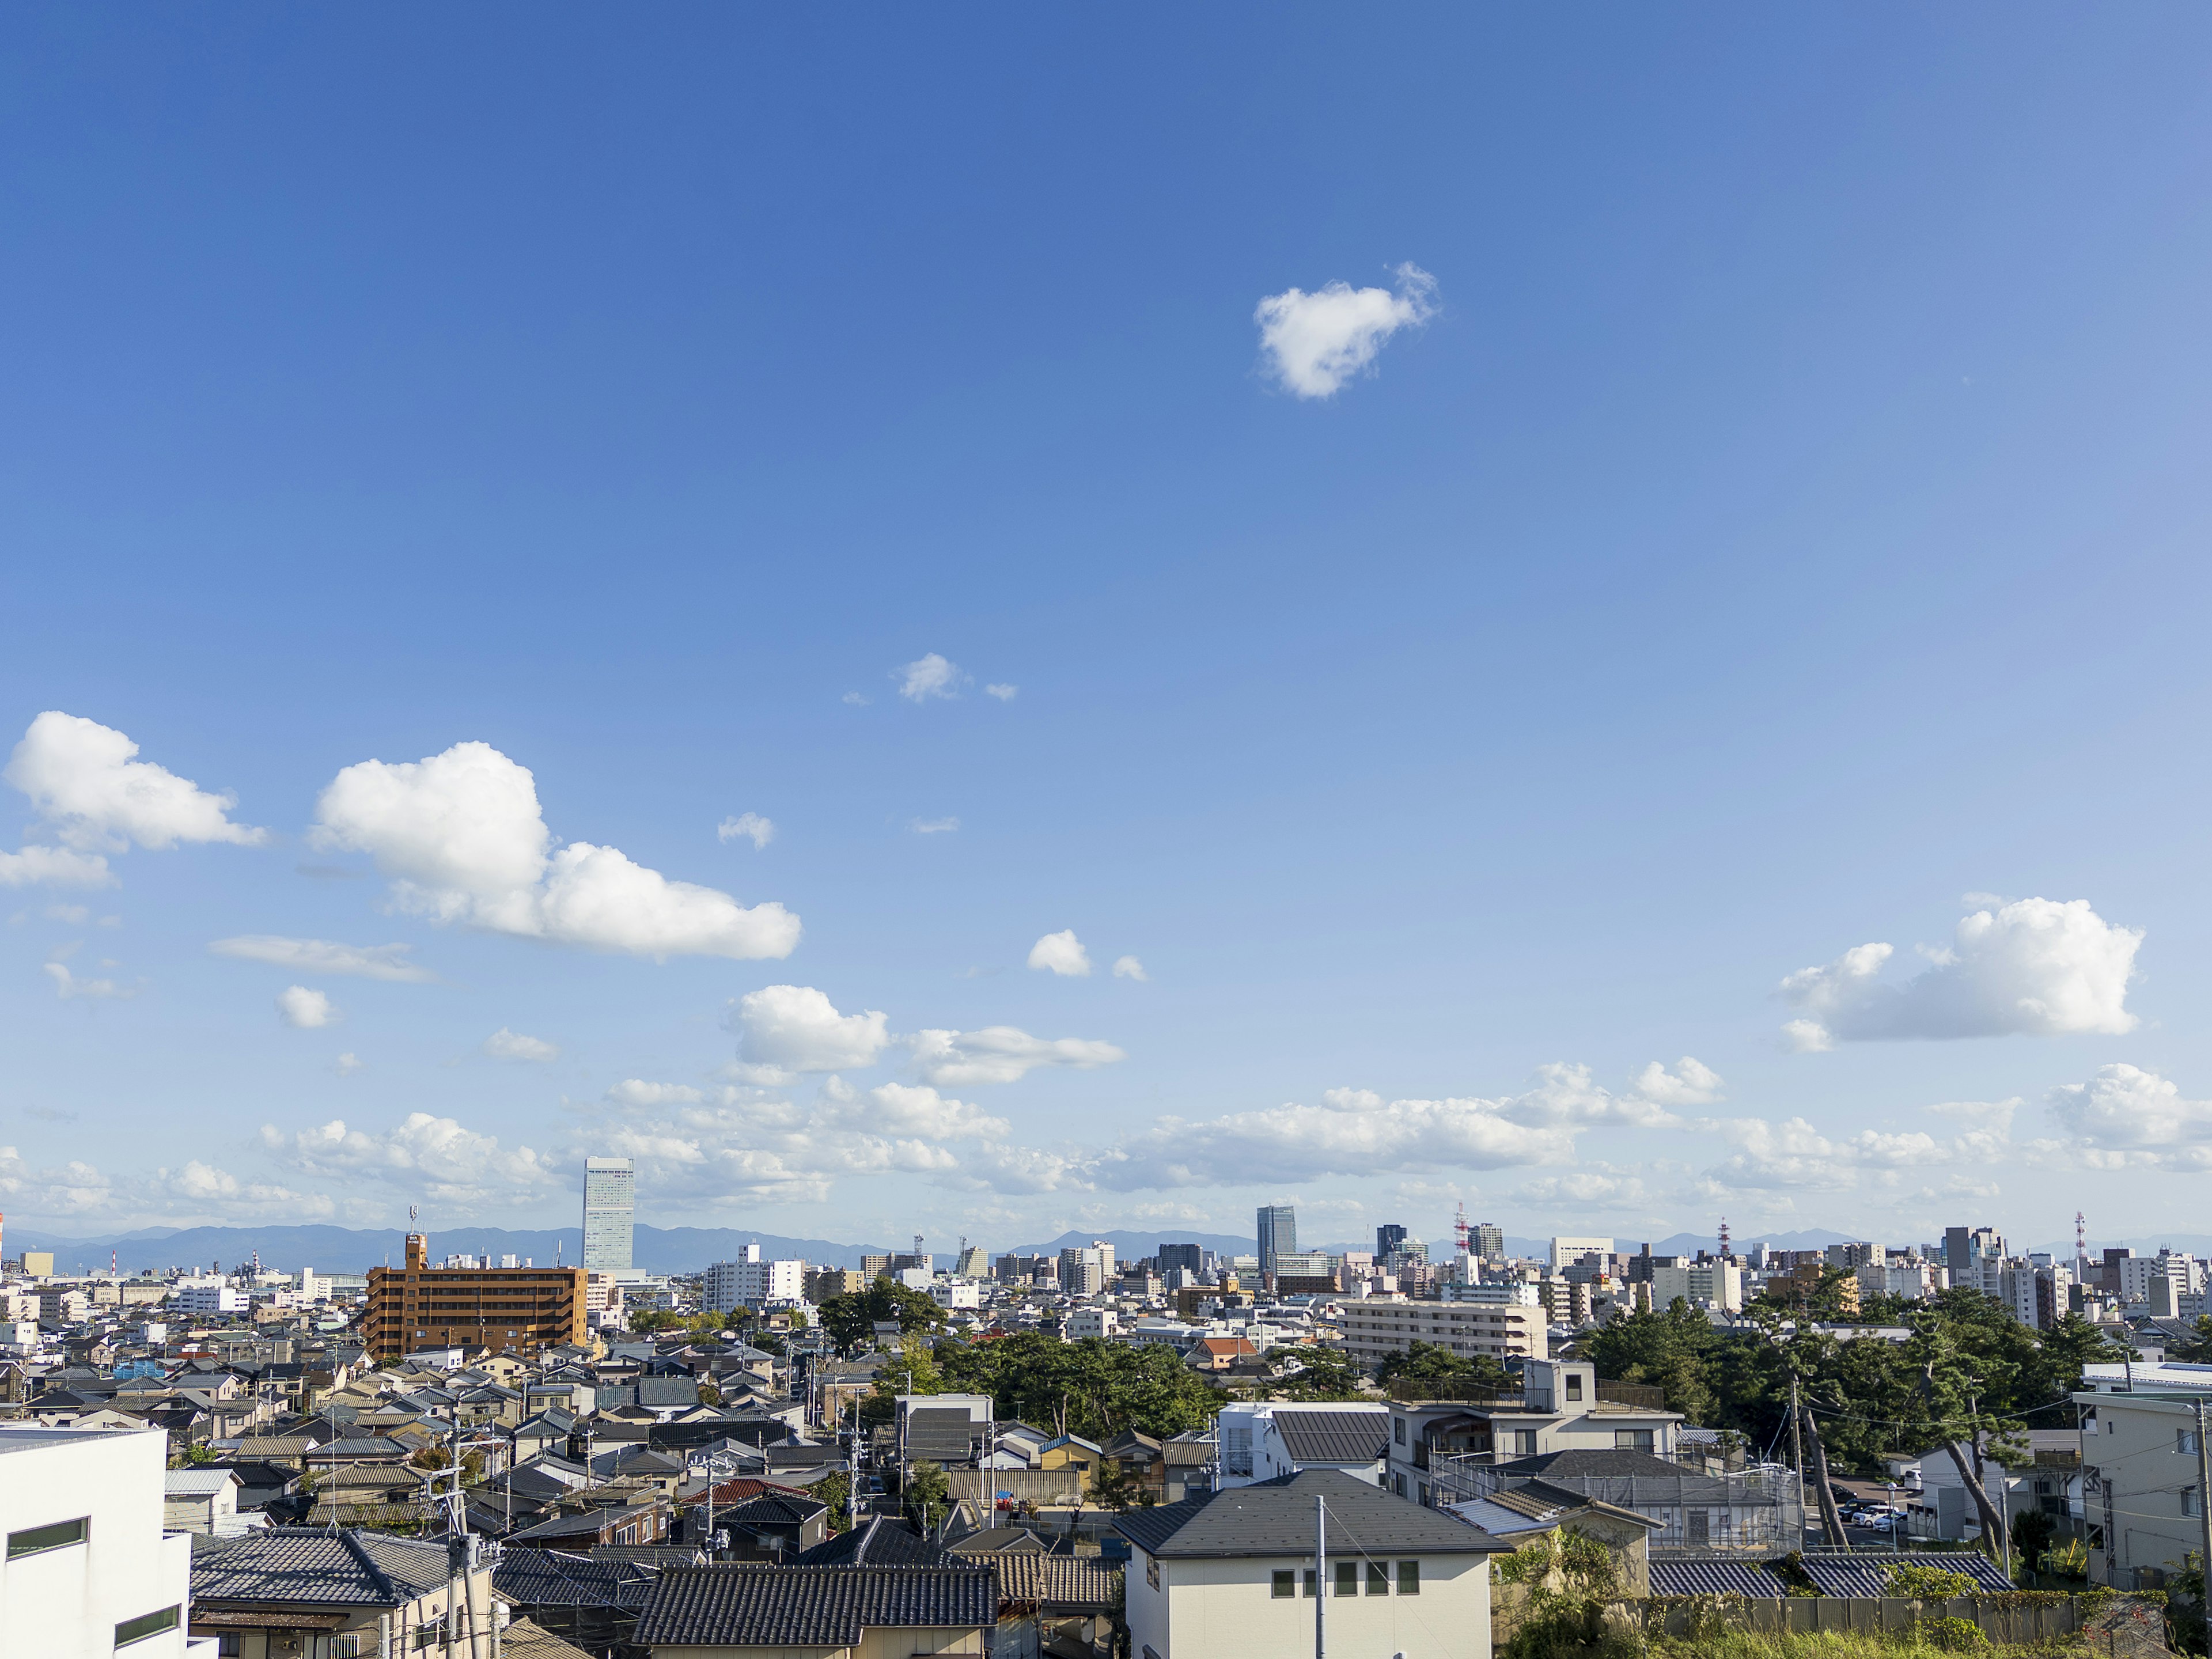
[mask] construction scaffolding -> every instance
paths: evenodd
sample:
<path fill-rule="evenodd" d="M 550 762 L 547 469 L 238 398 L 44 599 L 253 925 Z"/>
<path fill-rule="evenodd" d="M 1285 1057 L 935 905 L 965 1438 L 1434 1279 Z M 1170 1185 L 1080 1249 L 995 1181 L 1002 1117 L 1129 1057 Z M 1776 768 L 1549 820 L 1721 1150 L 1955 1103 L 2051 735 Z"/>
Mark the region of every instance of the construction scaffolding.
<path fill-rule="evenodd" d="M 1570 1475 L 1547 1471 L 1539 1477 L 1546 1486 L 1632 1510 L 1660 1523 L 1650 1540 L 1650 1549 L 1775 1554 L 1802 1547 L 1805 1514 L 1801 1485 L 1795 1473 L 1782 1465 L 1765 1464 L 1720 1475 L 1686 1471 L 1680 1474 Z M 1483 1498 L 1529 1479 L 1492 1462 L 1487 1453 L 1437 1459 L 1431 1470 L 1436 1501 L 1440 1506 Z"/>

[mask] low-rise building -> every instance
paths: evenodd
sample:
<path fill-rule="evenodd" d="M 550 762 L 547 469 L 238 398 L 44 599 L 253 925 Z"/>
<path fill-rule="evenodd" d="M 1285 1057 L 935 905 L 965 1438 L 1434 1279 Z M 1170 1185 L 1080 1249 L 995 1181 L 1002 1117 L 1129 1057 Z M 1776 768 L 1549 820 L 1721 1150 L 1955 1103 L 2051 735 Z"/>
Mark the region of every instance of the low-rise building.
<path fill-rule="evenodd" d="M 245 1534 L 192 1563 L 190 1627 L 194 1638 L 226 1638 L 240 1653 L 280 1652 L 399 1656 L 432 1650 L 465 1653 L 471 1630 L 487 1651 L 497 1610 L 489 1570 L 477 1566 L 461 1575 L 459 1597 L 450 1598 L 447 1545 L 368 1531 L 319 1528 L 275 1528 Z"/>
<path fill-rule="evenodd" d="M 2081 1411 L 2082 1498 L 2091 1582 L 2124 1589 L 2163 1589 L 2168 1575 L 2183 1568 L 2187 1553 L 2203 1549 L 2206 1494 L 2198 1436 L 2200 1404 L 2212 1418 L 2212 1364 L 2137 1362 L 2130 1365 L 2089 1365 L 2083 1369 L 2084 1390 L 2071 1396 Z"/>
<path fill-rule="evenodd" d="M 183 1532 L 164 1531 L 166 1436 L 158 1431 L 108 1431 L 0 1427 L 0 1532 L 6 1539 L 5 1570 L 0 1570 L 0 1653 L 66 1659 L 102 1659 L 125 1651 L 134 1659 L 181 1659 L 185 1651 L 185 1612 L 190 1598 L 190 1539 Z"/>
<path fill-rule="evenodd" d="M 659 1659 L 782 1659 L 793 1655 L 983 1655 L 999 1621 L 999 1598 L 993 1569 L 967 1565 L 790 1566 L 714 1564 L 665 1570 L 639 1620 L 635 1640 Z"/>
<path fill-rule="evenodd" d="M 1405 1659 L 1487 1659 L 1491 1652 L 1488 1557 L 1511 1547 L 1468 1523 L 1420 1508 L 1340 1471 L 1322 1469 L 1121 1515 L 1113 1525 L 1133 1550 L 1126 1572 L 1126 1607 L 1133 1653 L 1151 1659 L 1278 1659 L 1314 1644 L 1316 1593 L 1327 1594 L 1326 1617 L 1332 1650 L 1351 1654 L 1397 1655 Z"/>
<path fill-rule="evenodd" d="M 1372 1484 L 1386 1482 L 1390 1418 L 1389 1409 L 1381 1404 L 1336 1403 L 1294 1404 L 1264 1401 L 1231 1402 L 1222 1408 L 1216 1420 L 1222 1486 L 1256 1484 L 1313 1468 L 1332 1468 Z"/>
<path fill-rule="evenodd" d="M 1339 1314 L 1345 1352 L 1352 1358 L 1370 1367 L 1392 1354 L 1406 1352 L 1413 1342 L 1424 1342 L 1462 1358 L 1546 1359 L 1549 1353 L 1545 1310 L 1518 1303 L 1400 1301 L 1371 1299 L 1346 1300 Z"/>

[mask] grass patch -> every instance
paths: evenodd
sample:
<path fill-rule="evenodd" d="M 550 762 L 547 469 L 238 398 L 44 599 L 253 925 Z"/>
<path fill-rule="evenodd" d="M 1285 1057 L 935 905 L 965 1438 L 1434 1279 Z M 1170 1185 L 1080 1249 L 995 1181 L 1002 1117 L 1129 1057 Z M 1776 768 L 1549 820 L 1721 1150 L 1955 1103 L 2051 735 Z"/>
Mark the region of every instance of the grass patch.
<path fill-rule="evenodd" d="M 1653 1659 L 1942 1659 L 1966 1650 L 1937 1644 L 1952 1636 L 1948 1630 L 1936 1634 L 1936 1641 L 1832 1632 L 1764 1635 L 1737 1632 L 1692 1638 L 1650 1638 L 1644 1650 Z M 2089 1650 L 2077 1644 L 2053 1645 L 1982 1645 L 1970 1650 L 1987 1659 L 2083 1659 Z"/>

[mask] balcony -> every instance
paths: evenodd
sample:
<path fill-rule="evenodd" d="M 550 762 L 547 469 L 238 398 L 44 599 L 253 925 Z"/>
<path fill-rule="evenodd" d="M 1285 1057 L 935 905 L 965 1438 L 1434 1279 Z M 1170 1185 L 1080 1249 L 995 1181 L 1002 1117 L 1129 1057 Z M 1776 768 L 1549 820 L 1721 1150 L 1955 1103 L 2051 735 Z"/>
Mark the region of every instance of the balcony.
<path fill-rule="evenodd" d="M 1657 1412 L 1666 1410 L 1664 1391 L 1661 1388 L 1600 1378 L 1596 1382 L 1596 1401 L 1598 1405 L 1639 1411 Z"/>

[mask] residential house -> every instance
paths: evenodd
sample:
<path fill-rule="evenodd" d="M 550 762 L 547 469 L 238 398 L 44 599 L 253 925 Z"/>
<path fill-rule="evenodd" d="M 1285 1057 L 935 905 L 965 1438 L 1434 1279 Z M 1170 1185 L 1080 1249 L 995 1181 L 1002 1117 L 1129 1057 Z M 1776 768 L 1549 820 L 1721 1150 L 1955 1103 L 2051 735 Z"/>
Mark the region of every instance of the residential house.
<path fill-rule="evenodd" d="M 1676 1451 L 1682 1415 L 1665 1409 L 1660 1389 L 1598 1379 L 1588 1362 L 1535 1359 L 1525 1364 L 1518 1392 L 1501 1395 L 1410 1379 L 1394 1383 L 1387 1472 L 1393 1492 L 1423 1503 L 1435 1502 L 1439 1472 L 1449 1465 L 1508 1461 L 1566 1450 L 1623 1450 L 1670 1459 Z M 1479 1494 L 1461 1482 L 1454 1486 L 1452 1502 Z"/>
<path fill-rule="evenodd" d="M 1200 1337 L 1185 1353 L 1185 1363 L 1194 1370 L 1210 1373 L 1227 1373 L 1239 1362 L 1257 1361 L 1261 1351 L 1247 1338 L 1238 1335 Z"/>
<path fill-rule="evenodd" d="M 163 1524 L 167 1529 L 212 1535 L 217 1532 L 219 1518 L 237 1516 L 241 1483 L 236 1473 L 228 1468 L 205 1468 L 166 1470 Z"/>
<path fill-rule="evenodd" d="M 2161 1361 L 2083 1367 L 2084 1390 L 2071 1396 L 2081 1411 L 2082 1486 L 2090 1579 L 2094 1583 L 2125 1589 L 2161 1589 L 2191 1551 L 2202 1551 L 2206 1498 L 2197 1413 L 2202 1405 L 2212 1417 L 2212 1365 Z"/>
<path fill-rule="evenodd" d="M 1605 1545 L 1613 1559 L 1615 1585 L 1629 1596 L 1650 1595 L 1650 1540 L 1663 1528 L 1656 1518 L 1533 1479 L 1503 1488 L 1485 1498 L 1445 1505 L 1449 1511 L 1516 1549 L 1542 1535 L 1566 1529 L 1593 1538 Z"/>
<path fill-rule="evenodd" d="M 996 1632 L 988 1650 L 994 1659 L 1044 1659 L 1045 1655 L 1091 1654 L 1100 1650 L 1121 1599 L 1123 1570 L 1098 1558 L 1049 1553 L 1040 1548 L 994 1552 L 987 1558 L 966 1557 L 990 1565 L 995 1572 L 999 1598 Z"/>
<path fill-rule="evenodd" d="M 895 1566 L 939 1564 L 946 1559 L 946 1551 L 933 1540 L 922 1535 L 905 1518 L 875 1515 L 860 1521 L 860 1524 L 800 1554 L 792 1564 L 796 1566 Z"/>
<path fill-rule="evenodd" d="M 1071 1468 L 1077 1470 L 1079 1489 L 1086 1494 L 1091 1491 L 1104 1455 L 1103 1448 L 1091 1441 L 1073 1435 L 1062 1435 L 1047 1442 L 1039 1450 L 1036 1468 L 1044 1470 Z"/>
<path fill-rule="evenodd" d="M 787 1659 L 796 1653 L 830 1659 L 873 1659 L 895 1654 L 983 1655 L 998 1623 L 998 1582 L 993 1568 L 943 1564 L 915 1566 L 781 1567 L 717 1564 L 664 1571 L 639 1621 L 635 1638 L 659 1659 Z"/>
<path fill-rule="evenodd" d="M 1437 1471 L 1432 1500 L 1447 1505 L 1489 1498 L 1535 1479 L 1555 1490 L 1605 1502 L 1644 1516 L 1656 1523 L 1652 1547 L 1777 1553 L 1800 1547 L 1805 1516 L 1796 1475 L 1772 1464 L 1717 1475 L 1636 1450 L 1565 1450 L 1496 1464 L 1464 1460 Z"/>
<path fill-rule="evenodd" d="M 494 1571 L 494 1585 L 500 1597 L 537 1626 L 594 1654 L 632 1650 L 637 1620 L 659 1577 L 659 1566 L 631 1559 L 599 1557 L 559 1550 L 522 1549 L 503 1553 Z M 512 1626 L 501 1637 L 502 1656 L 518 1652 Z"/>
<path fill-rule="evenodd" d="M 714 1529 L 728 1536 L 726 1559 L 788 1562 L 827 1540 L 829 1509 L 825 1503 L 804 1494 L 769 1486 L 723 1507 L 718 1504 L 712 1516 Z M 704 1521 L 704 1510 L 696 1512 Z"/>
<path fill-rule="evenodd" d="M 8 1541 L 4 1570 L 0 1571 L 0 1654 L 83 1659 L 128 1650 L 133 1659 L 181 1659 L 185 1651 L 184 1613 L 190 1597 L 191 1545 L 187 1534 L 164 1530 L 166 1437 L 153 1431 L 59 1430 L 12 1426 L 0 1428 L 0 1532 Z"/>
<path fill-rule="evenodd" d="M 1221 1456 L 1220 1486 L 1254 1484 L 1309 1468 L 1336 1468 L 1377 1485 L 1385 1484 L 1391 1413 L 1386 1406 L 1356 1403 L 1291 1404 L 1267 1401 L 1233 1402 L 1222 1407 L 1215 1428 Z"/>
<path fill-rule="evenodd" d="M 536 1548 L 584 1552 L 600 1546 L 634 1546 L 661 1543 L 667 1533 L 670 1512 L 666 1501 L 656 1497 L 637 1503 L 605 1504 L 558 1516 L 511 1534 L 503 1540 L 507 1549 Z"/>
<path fill-rule="evenodd" d="M 217 1638 L 220 1653 L 242 1659 L 273 1659 L 283 1654 L 355 1656 L 413 1654 L 471 1629 L 488 1637 L 495 1614 L 491 1572 L 481 1566 L 463 1574 L 459 1601 L 448 1606 L 449 1572 L 447 1545 L 364 1530 L 280 1528 L 250 1533 L 198 1557 L 191 1564 L 190 1627 L 192 1637 Z"/>
<path fill-rule="evenodd" d="M 1329 1595 L 1327 1618 L 1332 1648 L 1348 1654 L 1403 1655 L 1403 1659 L 1489 1659 L 1489 1556 L 1510 1548 L 1475 1527 L 1419 1506 L 1338 1469 L 1318 1469 L 1119 1515 L 1113 1528 L 1133 1548 L 1126 1575 L 1127 1619 L 1136 1659 L 1276 1659 L 1301 1651 L 1314 1640 L 1316 1590 Z M 1317 1542 L 1326 1544 L 1326 1572 L 1317 1565 Z"/>

